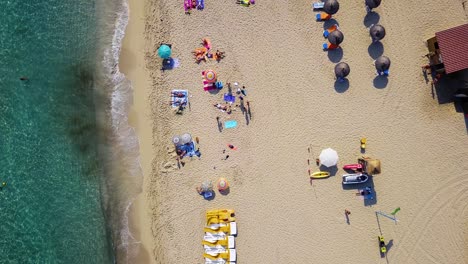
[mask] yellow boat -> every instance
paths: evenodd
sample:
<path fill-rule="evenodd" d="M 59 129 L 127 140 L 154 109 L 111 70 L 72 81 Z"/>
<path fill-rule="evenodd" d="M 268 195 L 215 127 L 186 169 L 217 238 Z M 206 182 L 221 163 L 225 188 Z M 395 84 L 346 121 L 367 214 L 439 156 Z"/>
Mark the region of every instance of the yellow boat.
<path fill-rule="evenodd" d="M 330 173 L 328 172 L 322 171 L 318 171 L 320 172 L 314 172 L 310 174 L 310 178 L 314 178 L 317 179 L 322 178 L 326 178 L 330 176 Z"/>

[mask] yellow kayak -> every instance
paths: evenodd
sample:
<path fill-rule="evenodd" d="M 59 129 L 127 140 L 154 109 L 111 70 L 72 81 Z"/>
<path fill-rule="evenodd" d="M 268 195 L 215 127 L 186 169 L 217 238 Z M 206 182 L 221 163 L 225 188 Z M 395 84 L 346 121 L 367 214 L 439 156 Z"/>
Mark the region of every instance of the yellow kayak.
<path fill-rule="evenodd" d="M 330 173 L 328 172 L 322 171 L 318 171 L 320 172 L 315 172 L 310 174 L 310 178 L 317 178 L 315 179 L 322 178 L 326 178 L 330 176 Z"/>

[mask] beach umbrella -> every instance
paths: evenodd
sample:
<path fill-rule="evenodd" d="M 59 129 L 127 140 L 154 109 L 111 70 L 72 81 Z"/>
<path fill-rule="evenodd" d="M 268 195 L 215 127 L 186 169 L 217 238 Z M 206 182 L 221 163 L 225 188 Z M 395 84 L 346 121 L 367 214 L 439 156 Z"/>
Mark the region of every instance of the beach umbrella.
<path fill-rule="evenodd" d="M 159 57 L 163 59 L 167 59 L 171 57 L 171 53 L 172 53 L 171 49 L 168 45 L 162 44 L 158 49 L 158 53 Z"/>
<path fill-rule="evenodd" d="M 342 32 L 338 30 L 335 30 L 328 35 L 328 39 L 330 43 L 338 46 L 339 44 L 343 42 L 344 38 L 344 36 Z"/>
<path fill-rule="evenodd" d="M 338 161 L 338 155 L 336 151 L 330 148 L 329 148 L 322 150 L 322 151 L 319 157 L 320 161 L 321 164 L 327 167 L 329 167 L 336 166 L 336 165 Z"/>
<path fill-rule="evenodd" d="M 192 140 L 192 138 L 190 134 L 186 133 L 182 135 L 181 138 L 181 143 L 184 144 L 190 143 Z"/>
<path fill-rule="evenodd" d="M 207 70 L 206 72 L 205 70 L 205 74 L 204 76 L 207 82 L 212 83 L 216 82 L 217 76 L 216 78 L 216 73 L 212 70 Z"/>
<path fill-rule="evenodd" d="M 181 138 L 177 135 L 172 138 L 172 142 L 176 145 L 180 145 L 181 143 Z"/>
<path fill-rule="evenodd" d="M 386 34 L 385 29 L 384 27 L 378 24 L 377 25 L 373 25 L 370 29 L 370 34 L 372 38 L 374 41 L 378 41 L 384 38 Z"/>
<path fill-rule="evenodd" d="M 224 191 L 228 189 L 229 187 L 229 182 L 224 178 L 219 178 L 217 184 L 218 190 L 220 191 Z"/>
<path fill-rule="evenodd" d="M 391 64 L 391 62 L 389 58 L 385 56 L 379 56 L 375 61 L 375 66 L 378 71 L 384 71 L 388 70 Z"/>
<path fill-rule="evenodd" d="M 211 181 L 204 181 L 201 186 L 201 190 L 204 192 L 207 192 L 212 191 L 213 186 Z"/>
<path fill-rule="evenodd" d="M 341 63 L 336 64 L 335 69 L 334 69 L 336 77 L 341 78 L 343 78 L 349 75 L 350 72 L 350 68 L 348 64 L 344 62 L 339 62 Z"/>
<path fill-rule="evenodd" d="M 327 14 L 332 15 L 338 12 L 339 8 L 339 2 L 336 0 L 327 0 L 324 4 L 323 9 Z"/>
<path fill-rule="evenodd" d="M 378 7 L 381 4 L 381 0 L 367 0 L 365 1 L 367 6 L 371 9 Z"/>

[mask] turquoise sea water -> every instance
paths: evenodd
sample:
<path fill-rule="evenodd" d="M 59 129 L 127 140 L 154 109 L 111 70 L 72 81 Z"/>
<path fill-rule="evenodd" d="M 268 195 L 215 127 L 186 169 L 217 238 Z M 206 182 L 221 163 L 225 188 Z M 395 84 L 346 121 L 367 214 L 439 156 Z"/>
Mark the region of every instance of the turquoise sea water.
<path fill-rule="evenodd" d="M 97 41 L 96 24 L 96 0 L 47 0 L 27 1 L 1 0 L 0 6 L 0 181 L 8 184 L 0 192 L 0 263 L 114 263 L 114 251 L 102 199 L 102 182 L 104 171 L 97 147 L 99 142 L 95 107 L 96 99 L 94 95 Z M 30 80 L 20 81 L 20 76 L 25 76 Z"/>

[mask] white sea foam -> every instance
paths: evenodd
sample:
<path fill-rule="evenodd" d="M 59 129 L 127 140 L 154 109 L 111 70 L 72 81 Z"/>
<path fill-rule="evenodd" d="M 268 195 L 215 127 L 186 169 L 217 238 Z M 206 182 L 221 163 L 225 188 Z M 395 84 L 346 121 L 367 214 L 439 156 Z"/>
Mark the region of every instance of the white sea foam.
<path fill-rule="evenodd" d="M 139 152 L 139 142 L 134 128 L 129 125 L 128 115 L 133 102 L 133 91 L 131 83 L 119 69 L 119 59 L 121 47 L 129 17 L 128 0 L 123 0 L 119 3 L 103 0 L 102 4 L 100 37 L 103 57 L 101 65 L 100 76 L 97 87 L 101 87 L 103 94 L 109 98 L 107 107 L 104 115 L 105 123 L 112 128 L 105 136 L 108 143 L 105 147 L 107 156 L 106 174 L 103 191 L 104 205 L 109 225 L 112 230 L 112 238 L 118 263 L 132 263 L 132 260 L 138 252 L 140 242 L 133 237 L 129 229 L 129 220 L 128 216 L 131 205 L 142 188 L 142 173 Z"/>

